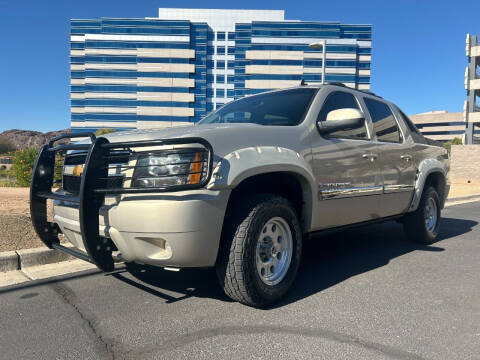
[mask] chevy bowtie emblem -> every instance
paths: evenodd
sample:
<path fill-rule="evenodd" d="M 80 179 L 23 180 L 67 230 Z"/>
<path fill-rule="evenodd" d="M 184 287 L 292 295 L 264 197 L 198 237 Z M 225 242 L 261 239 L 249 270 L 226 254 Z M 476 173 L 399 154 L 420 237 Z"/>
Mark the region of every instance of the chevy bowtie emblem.
<path fill-rule="evenodd" d="M 83 165 L 76 165 L 73 170 L 73 175 L 76 176 L 81 176 L 83 172 Z"/>

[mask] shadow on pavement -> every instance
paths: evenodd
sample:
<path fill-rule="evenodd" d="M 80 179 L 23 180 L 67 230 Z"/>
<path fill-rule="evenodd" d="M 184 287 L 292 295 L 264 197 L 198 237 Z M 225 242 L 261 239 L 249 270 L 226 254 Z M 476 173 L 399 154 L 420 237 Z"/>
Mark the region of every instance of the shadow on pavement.
<path fill-rule="evenodd" d="M 282 306 L 309 296 L 335 285 L 353 276 L 387 265 L 392 259 L 414 251 L 423 251 L 440 252 L 446 250 L 439 246 L 442 240 L 449 239 L 469 232 L 478 222 L 469 220 L 450 218 L 442 218 L 439 235 L 437 242 L 431 245 L 417 244 L 409 241 L 404 234 L 402 225 L 393 221 L 351 229 L 310 239 L 304 242 L 302 262 L 296 281 L 291 290 L 284 299 L 274 306 Z"/>
<path fill-rule="evenodd" d="M 133 279 L 129 276 L 122 273 L 113 273 L 112 276 L 130 285 L 166 300 L 166 303 L 173 303 L 193 296 L 198 297 L 214 298 L 224 300 L 229 300 L 224 294 L 218 285 L 214 269 L 183 269 L 178 272 L 165 270 L 162 268 L 146 265 L 131 263 L 125 266 L 129 274 L 133 276 Z M 180 296 L 172 296 L 166 292 L 172 292 L 184 294 Z"/>
<path fill-rule="evenodd" d="M 476 221 L 450 218 L 442 218 L 439 239 L 434 245 L 422 245 L 409 242 L 404 235 L 402 225 L 392 221 L 378 224 L 360 227 L 319 236 L 304 241 L 304 246 L 301 266 L 296 280 L 292 288 L 284 299 L 274 307 L 282 306 L 309 296 L 339 283 L 353 276 L 387 265 L 391 259 L 413 251 L 445 251 L 442 247 L 438 246 L 441 241 L 467 233 L 478 223 Z M 162 298 L 168 303 L 179 301 L 192 296 L 212 298 L 229 301 L 218 285 L 214 269 L 184 269 L 179 272 L 173 272 L 154 267 L 135 264 L 127 264 L 127 270 L 138 282 L 120 273 L 112 274 L 115 278 Z M 185 295 L 178 297 L 167 295 L 164 291 L 173 291 Z"/>

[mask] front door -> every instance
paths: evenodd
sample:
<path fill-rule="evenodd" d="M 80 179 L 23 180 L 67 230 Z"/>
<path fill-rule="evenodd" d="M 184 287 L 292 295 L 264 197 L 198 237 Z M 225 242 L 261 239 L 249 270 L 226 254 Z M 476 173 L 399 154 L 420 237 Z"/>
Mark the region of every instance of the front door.
<path fill-rule="evenodd" d="M 377 157 L 376 146 L 369 135 L 371 127 L 367 121 L 362 128 L 338 131 L 322 137 L 317 133 L 313 136 L 312 145 L 312 166 L 318 186 L 317 203 L 317 215 L 313 225 L 314 230 L 328 228 L 365 221 L 377 218 L 382 190 L 382 181 L 381 174 L 376 161 Z M 318 116 L 318 121 L 325 121 L 330 111 L 347 108 L 354 108 L 364 112 L 358 100 L 352 93 L 344 91 L 332 91 L 326 98 Z"/>

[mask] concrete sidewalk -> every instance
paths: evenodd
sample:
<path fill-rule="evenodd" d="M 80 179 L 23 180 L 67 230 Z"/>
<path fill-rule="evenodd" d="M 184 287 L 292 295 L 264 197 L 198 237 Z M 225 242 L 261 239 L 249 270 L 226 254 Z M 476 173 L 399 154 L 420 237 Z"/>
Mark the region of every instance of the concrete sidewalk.
<path fill-rule="evenodd" d="M 78 259 L 70 260 L 53 263 L 30 266 L 25 267 L 19 270 L 15 270 L 6 272 L 0 272 L 0 288 L 6 286 L 13 285 L 29 281 L 49 278 L 62 275 L 88 270 L 94 270 L 97 272 L 102 272 L 92 264 Z"/>

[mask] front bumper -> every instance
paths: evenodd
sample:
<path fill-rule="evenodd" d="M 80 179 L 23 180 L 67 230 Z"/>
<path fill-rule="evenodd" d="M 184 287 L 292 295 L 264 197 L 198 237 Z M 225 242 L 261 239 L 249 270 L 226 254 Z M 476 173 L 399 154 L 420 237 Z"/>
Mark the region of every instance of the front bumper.
<path fill-rule="evenodd" d="M 92 132 L 60 135 L 41 148 L 34 165 L 30 190 L 30 210 L 33 226 L 40 239 L 49 247 L 62 250 L 95 264 L 104 271 L 112 271 L 114 267 L 114 254 L 118 249 L 125 260 L 151 263 L 155 259 L 163 264 L 193 266 L 193 257 L 181 257 L 182 249 L 190 250 L 190 256 L 198 250 L 203 260 L 197 263 L 205 266 L 212 265 L 218 249 L 209 254 L 205 247 L 193 242 L 194 238 L 200 235 L 205 238 L 216 235 L 215 241 L 220 241 L 218 227 L 200 225 L 198 218 L 207 217 L 211 214 L 205 212 L 205 204 L 216 201 L 187 197 L 202 194 L 211 177 L 213 162 L 213 148 L 207 140 L 197 137 L 113 143 L 102 137 L 96 138 Z M 128 184 L 109 186 L 109 168 L 126 154 L 130 157 L 138 148 L 148 150 L 168 147 L 176 149 L 190 146 L 202 146 L 207 156 L 200 180 L 196 183 L 161 187 L 134 187 Z M 57 153 L 80 149 L 87 152 L 78 194 L 59 191 L 53 192 L 55 159 Z M 92 144 L 64 144 L 53 146 L 56 141 L 67 138 L 86 137 L 91 137 Z M 58 232 L 65 230 L 68 239 L 77 246 L 78 252 L 65 248 L 59 243 Z M 54 222 L 47 221 L 46 199 L 56 200 L 56 218 Z M 191 215 L 190 207 L 199 212 L 194 216 L 185 217 L 184 211 Z M 166 246 L 175 240 L 178 251 Z M 187 226 L 180 226 L 180 219 L 186 219 Z M 172 215 L 180 216 L 175 219 Z"/>
<path fill-rule="evenodd" d="M 218 251 L 224 216 L 230 191 L 229 190 L 219 191 L 198 190 L 165 195 L 158 195 L 154 194 L 116 197 L 107 197 L 103 206 L 99 209 L 99 232 L 100 236 L 111 239 L 118 250 L 117 256 L 125 261 L 160 266 L 185 267 L 209 267 L 215 264 Z M 71 203 L 60 201 L 55 201 L 54 208 L 54 219 L 67 239 L 76 247 L 85 251 L 81 233 L 78 207 Z"/>

